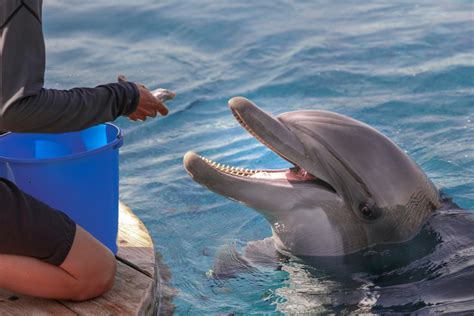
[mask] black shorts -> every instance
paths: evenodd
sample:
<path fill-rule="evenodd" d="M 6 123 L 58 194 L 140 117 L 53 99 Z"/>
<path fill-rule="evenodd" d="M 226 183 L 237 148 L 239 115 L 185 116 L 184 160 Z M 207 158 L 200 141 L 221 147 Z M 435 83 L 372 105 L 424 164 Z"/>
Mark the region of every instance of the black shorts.
<path fill-rule="evenodd" d="M 73 243 L 76 231 L 76 226 L 75 222 L 62 212 L 52 208 L 23 192 L 14 184 L 6 179 L 0 178 L 0 253 L 33 257 L 58 266 L 63 263 L 70 250 Z"/>

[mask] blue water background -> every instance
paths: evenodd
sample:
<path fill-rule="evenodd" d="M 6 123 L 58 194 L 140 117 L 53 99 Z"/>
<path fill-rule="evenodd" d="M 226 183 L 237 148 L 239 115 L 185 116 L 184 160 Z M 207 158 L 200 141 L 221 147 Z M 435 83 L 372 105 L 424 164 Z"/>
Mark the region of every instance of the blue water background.
<path fill-rule="evenodd" d="M 126 142 L 121 151 L 121 199 L 133 208 L 149 229 L 157 248 L 172 271 L 172 285 L 179 291 L 174 301 L 178 314 L 188 314 L 273 312 L 285 298 L 278 296 L 275 289 L 287 286 L 287 274 L 282 271 L 264 270 L 217 284 L 206 275 L 219 248 L 230 243 L 241 245 L 250 240 L 261 239 L 271 234 L 269 225 L 258 213 L 210 192 L 193 182 L 181 166 L 185 151 L 192 150 L 227 164 L 255 168 L 283 167 L 288 165 L 247 134 L 234 119 L 226 105 L 228 99 L 237 95 L 246 96 L 268 111 L 276 114 L 296 109 L 325 109 L 345 114 L 369 123 L 393 139 L 417 161 L 436 184 L 453 197 L 458 204 L 467 209 L 474 210 L 474 6 L 472 1 L 371 2 L 293 1 L 182 1 L 124 0 L 82 1 L 46 0 L 44 8 L 44 24 L 47 46 L 46 86 L 53 88 L 67 88 L 113 82 L 118 74 L 125 73 L 130 80 L 146 83 L 150 88 L 164 87 L 175 90 L 178 94 L 167 117 L 135 124 L 123 118 L 116 121 L 125 130 Z"/>

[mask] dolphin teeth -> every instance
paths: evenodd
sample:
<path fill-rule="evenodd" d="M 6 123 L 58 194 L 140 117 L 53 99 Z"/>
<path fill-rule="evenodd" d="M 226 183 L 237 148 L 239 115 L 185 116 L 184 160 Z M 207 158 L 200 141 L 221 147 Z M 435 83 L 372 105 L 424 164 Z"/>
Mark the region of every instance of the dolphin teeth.
<path fill-rule="evenodd" d="M 252 169 L 236 167 L 224 164 L 219 163 L 208 158 L 201 156 L 198 157 L 200 158 L 209 165 L 216 169 L 227 173 L 230 174 L 243 177 L 249 177 L 261 171 L 257 170 L 252 170 Z"/>

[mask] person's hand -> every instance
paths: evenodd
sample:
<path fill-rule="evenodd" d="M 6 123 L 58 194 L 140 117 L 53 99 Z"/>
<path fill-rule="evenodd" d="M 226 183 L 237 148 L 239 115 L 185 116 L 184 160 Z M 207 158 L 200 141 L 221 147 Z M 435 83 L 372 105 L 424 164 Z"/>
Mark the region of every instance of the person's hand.
<path fill-rule="evenodd" d="M 128 116 L 130 120 L 136 121 L 138 120 L 145 121 L 147 117 L 156 117 L 158 112 L 163 116 L 165 116 L 168 114 L 168 109 L 164 103 L 165 101 L 173 99 L 175 97 L 175 93 L 171 91 L 164 89 L 159 89 L 152 91 L 148 89 L 142 84 L 136 84 L 139 90 L 140 95 L 139 100 L 136 111 Z M 121 82 L 127 81 L 126 77 L 122 75 L 118 76 L 118 81 Z"/>
<path fill-rule="evenodd" d="M 156 117 L 159 112 L 162 116 L 166 116 L 168 113 L 168 109 L 164 103 L 153 95 L 144 85 L 140 84 L 136 84 L 139 90 L 140 95 L 138 104 L 135 112 L 134 112 L 128 116 L 130 120 L 136 121 L 138 120 L 145 121 L 149 117 Z"/>

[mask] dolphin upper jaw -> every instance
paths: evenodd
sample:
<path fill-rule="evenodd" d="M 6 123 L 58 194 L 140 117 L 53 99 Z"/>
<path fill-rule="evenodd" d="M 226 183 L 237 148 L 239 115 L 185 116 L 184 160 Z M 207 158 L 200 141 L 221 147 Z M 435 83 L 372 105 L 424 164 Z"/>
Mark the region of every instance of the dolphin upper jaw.
<path fill-rule="evenodd" d="M 356 178 L 347 165 L 343 165 L 339 158 L 331 154 L 330 145 L 326 143 L 322 139 L 316 140 L 312 139 L 311 150 L 308 149 L 308 143 L 302 141 L 297 135 L 301 136 L 305 134 L 299 127 L 284 120 L 284 114 L 275 117 L 263 111 L 252 102 L 245 98 L 239 97 L 234 97 L 229 102 L 229 107 L 236 118 L 243 127 L 252 135 L 263 144 L 277 154 L 289 162 L 295 165 L 328 184 L 338 192 L 342 192 L 346 189 L 340 185 L 341 181 L 338 177 L 340 173 L 344 173 L 344 183 L 350 182 L 352 190 L 356 187 L 360 194 L 367 195 L 367 191 L 361 181 Z M 338 174 L 332 174 L 329 170 L 334 169 L 334 164 L 337 164 L 338 170 Z M 328 161 L 332 161 L 332 165 L 328 165 Z"/>
<path fill-rule="evenodd" d="M 286 160 L 296 165 L 295 161 L 299 161 L 304 154 L 305 150 L 304 146 L 296 136 L 280 121 L 262 110 L 250 101 L 241 97 L 235 97 L 229 100 L 228 104 L 231 111 L 235 117 L 244 128 L 259 141 Z"/>

